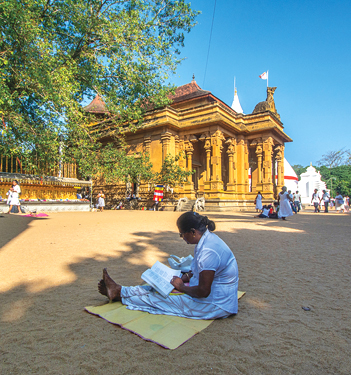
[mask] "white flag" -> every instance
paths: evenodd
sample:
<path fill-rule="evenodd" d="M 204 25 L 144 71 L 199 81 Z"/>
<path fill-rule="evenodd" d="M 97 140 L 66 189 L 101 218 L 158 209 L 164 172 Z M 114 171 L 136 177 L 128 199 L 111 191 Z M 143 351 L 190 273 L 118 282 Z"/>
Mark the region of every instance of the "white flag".
<path fill-rule="evenodd" d="M 269 71 L 265 72 L 260 75 L 259 74 L 259 78 L 264 79 L 268 79 L 268 72 Z"/>

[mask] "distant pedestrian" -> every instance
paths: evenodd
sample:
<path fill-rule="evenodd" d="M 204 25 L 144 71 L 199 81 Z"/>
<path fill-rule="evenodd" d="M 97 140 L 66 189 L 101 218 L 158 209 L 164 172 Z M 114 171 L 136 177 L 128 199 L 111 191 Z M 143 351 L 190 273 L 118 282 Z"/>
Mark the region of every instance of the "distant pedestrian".
<path fill-rule="evenodd" d="M 299 191 L 295 191 L 297 192 L 295 193 L 293 198 L 294 202 L 297 212 L 299 212 L 301 209 L 301 194 L 299 194 Z"/>
<path fill-rule="evenodd" d="M 263 207 L 262 202 L 263 197 L 261 193 L 259 191 L 255 199 L 256 208 L 256 212 L 260 212 L 261 211 Z"/>
<path fill-rule="evenodd" d="M 335 203 L 336 211 L 338 211 L 340 213 L 344 213 L 345 209 L 344 200 L 343 196 L 338 192 L 336 197 L 335 198 Z"/>
<path fill-rule="evenodd" d="M 323 194 L 321 200 L 323 200 L 324 204 L 324 212 L 327 213 L 328 213 L 328 209 L 330 198 L 329 193 L 325 190 L 323 190 Z"/>
<path fill-rule="evenodd" d="M 8 201 L 9 207 L 8 215 L 11 211 L 13 206 L 17 206 L 18 210 L 18 213 L 21 213 L 19 197 L 21 190 L 17 180 L 14 180 L 12 184 L 11 193 L 11 197 Z"/>
<path fill-rule="evenodd" d="M 103 212 L 105 205 L 105 196 L 103 192 L 104 191 L 100 191 L 98 195 L 97 196 L 97 209 L 101 212 Z"/>
<path fill-rule="evenodd" d="M 291 207 L 294 213 L 297 214 L 297 210 L 294 204 L 293 198 L 293 194 L 292 194 L 291 190 L 288 190 L 289 198 Z"/>
<path fill-rule="evenodd" d="M 312 195 L 311 204 L 313 204 L 315 209 L 314 211 L 315 213 L 320 212 L 320 207 L 319 209 L 320 203 L 320 198 L 318 193 L 318 189 L 314 189 L 314 193 Z"/>

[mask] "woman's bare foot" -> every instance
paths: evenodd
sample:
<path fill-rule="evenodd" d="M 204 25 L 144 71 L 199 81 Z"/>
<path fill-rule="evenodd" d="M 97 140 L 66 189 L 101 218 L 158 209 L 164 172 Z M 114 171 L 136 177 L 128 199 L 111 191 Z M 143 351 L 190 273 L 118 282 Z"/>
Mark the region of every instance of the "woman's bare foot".
<path fill-rule="evenodd" d="M 101 283 L 101 290 L 104 291 L 106 287 L 106 294 L 110 301 L 120 301 L 121 299 L 120 295 L 121 291 L 121 285 L 118 284 L 114 282 L 112 278 L 108 275 L 107 270 L 108 269 L 104 268 L 103 273 L 103 284 L 100 281 L 99 286 L 100 284 Z M 101 294 L 105 294 L 100 292 L 100 288 L 99 291 Z"/>
<path fill-rule="evenodd" d="M 100 294 L 107 296 L 107 290 L 106 285 L 103 279 L 101 279 L 98 284 L 98 290 Z"/>

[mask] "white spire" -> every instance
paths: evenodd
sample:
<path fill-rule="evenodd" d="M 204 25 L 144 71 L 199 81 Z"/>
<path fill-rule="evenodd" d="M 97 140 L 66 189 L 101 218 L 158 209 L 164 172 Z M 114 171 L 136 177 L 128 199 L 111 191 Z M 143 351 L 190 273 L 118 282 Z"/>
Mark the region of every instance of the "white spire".
<path fill-rule="evenodd" d="M 242 113 L 243 115 L 243 110 L 240 104 L 240 102 L 237 94 L 237 90 L 235 87 L 235 90 L 234 99 L 231 107 L 234 111 L 238 113 Z"/>
<path fill-rule="evenodd" d="M 235 86 L 236 77 L 234 77 L 234 97 L 233 102 L 231 107 L 234 111 L 238 113 L 242 113 L 243 115 L 243 111 L 241 106 L 240 103 L 237 93 L 236 84 Z"/>

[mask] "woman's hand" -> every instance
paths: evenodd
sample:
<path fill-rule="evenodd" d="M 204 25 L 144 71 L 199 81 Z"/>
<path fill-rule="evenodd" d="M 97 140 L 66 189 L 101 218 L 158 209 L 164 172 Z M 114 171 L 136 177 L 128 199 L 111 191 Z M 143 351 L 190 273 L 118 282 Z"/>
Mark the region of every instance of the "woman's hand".
<path fill-rule="evenodd" d="M 183 274 L 181 278 L 184 283 L 186 283 L 190 282 L 190 280 L 193 275 L 194 274 L 190 271 L 188 272 L 184 274 Z"/>
<path fill-rule="evenodd" d="M 184 284 L 182 279 L 176 276 L 174 276 L 170 282 L 175 288 L 176 289 L 181 292 L 182 292 L 182 288 L 184 287 Z"/>

